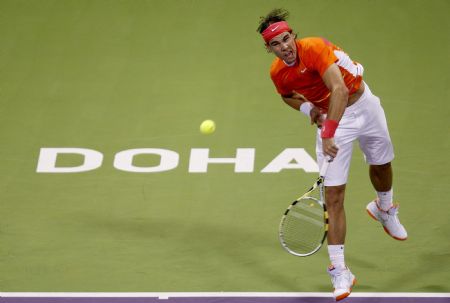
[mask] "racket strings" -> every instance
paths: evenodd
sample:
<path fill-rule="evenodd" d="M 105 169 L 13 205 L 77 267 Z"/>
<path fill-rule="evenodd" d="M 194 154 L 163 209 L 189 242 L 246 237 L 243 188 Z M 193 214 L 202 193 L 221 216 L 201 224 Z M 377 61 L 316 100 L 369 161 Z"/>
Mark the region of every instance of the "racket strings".
<path fill-rule="evenodd" d="M 300 254 L 308 254 L 316 250 L 321 245 L 325 230 L 324 219 L 324 214 L 322 206 L 316 201 L 310 198 L 303 198 L 295 205 L 294 205 L 286 215 L 281 230 L 284 243 L 290 250 Z"/>

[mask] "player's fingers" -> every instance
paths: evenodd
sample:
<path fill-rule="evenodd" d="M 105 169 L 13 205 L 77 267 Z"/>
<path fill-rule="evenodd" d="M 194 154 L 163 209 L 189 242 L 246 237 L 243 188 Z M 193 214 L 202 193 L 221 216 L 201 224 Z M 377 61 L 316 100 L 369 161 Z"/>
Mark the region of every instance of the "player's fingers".
<path fill-rule="evenodd" d="M 325 154 L 333 158 L 337 157 L 336 156 L 336 153 L 333 152 L 329 150 L 328 151 L 324 151 Z"/>
<path fill-rule="evenodd" d="M 329 145 L 331 146 L 327 146 L 324 150 L 325 153 L 330 156 L 334 158 L 336 157 L 339 149 L 336 145 Z"/>
<path fill-rule="evenodd" d="M 336 157 L 337 154 L 339 150 L 339 148 L 335 145 L 332 146 L 333 158 Z"/>
<path fill-rule="evenodd" d="M 312 126 L 315 122 L 316 124 L 317 118 L 316 114 L 312 112 L 310 116 L 311 124 Z"/>
<path fill-rule="evenodd" d="M 311 124 L 317 124 L 319 127 L 319 122 L 321 125 L 321 115 L 320 111 L 316 110 L 318 109 L 314 107 L 313 108 L 311 111 L 310 117 L 311 119 Z"/>

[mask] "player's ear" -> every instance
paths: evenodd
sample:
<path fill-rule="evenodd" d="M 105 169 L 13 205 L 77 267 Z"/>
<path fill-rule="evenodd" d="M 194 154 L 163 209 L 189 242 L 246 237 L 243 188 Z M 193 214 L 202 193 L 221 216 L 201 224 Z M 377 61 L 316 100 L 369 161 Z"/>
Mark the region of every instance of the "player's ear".
<path fill-rule="evenodd" d="M 267 53 L 271 53 L 272 51 L 269 45 L 269 44 L 266 43 L 265 46 Z"/>

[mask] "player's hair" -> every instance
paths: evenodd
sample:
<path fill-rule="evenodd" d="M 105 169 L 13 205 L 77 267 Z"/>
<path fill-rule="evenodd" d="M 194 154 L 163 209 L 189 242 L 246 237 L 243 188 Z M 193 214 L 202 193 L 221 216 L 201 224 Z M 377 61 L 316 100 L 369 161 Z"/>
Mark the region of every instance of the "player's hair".
<path fill-rule="evenodd" d="M 258 29 L 257 27 L 257 32 L 262 33 L 266 28 L 270 26 L 270 24 L 282 21 L 287 21 L 285 20 L 289 17 L 289 13 L 286 9 L 276 8 L 278 9 L 274 9 L 271 11 L 265 16 L 261 16 L 260 19 Z"/>

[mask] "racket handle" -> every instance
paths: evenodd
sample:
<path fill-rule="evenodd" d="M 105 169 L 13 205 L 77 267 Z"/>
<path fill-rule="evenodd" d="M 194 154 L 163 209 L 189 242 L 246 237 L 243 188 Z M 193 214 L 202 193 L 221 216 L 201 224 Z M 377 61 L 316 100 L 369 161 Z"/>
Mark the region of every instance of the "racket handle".
<path fill-rule="evenodd" d="M 327 155 L 324 160 L 324 161 L 320 170 L 320 177 L 325 177 L 326 173 L 328 169 L 329 164 L 335 159 Z"/>

